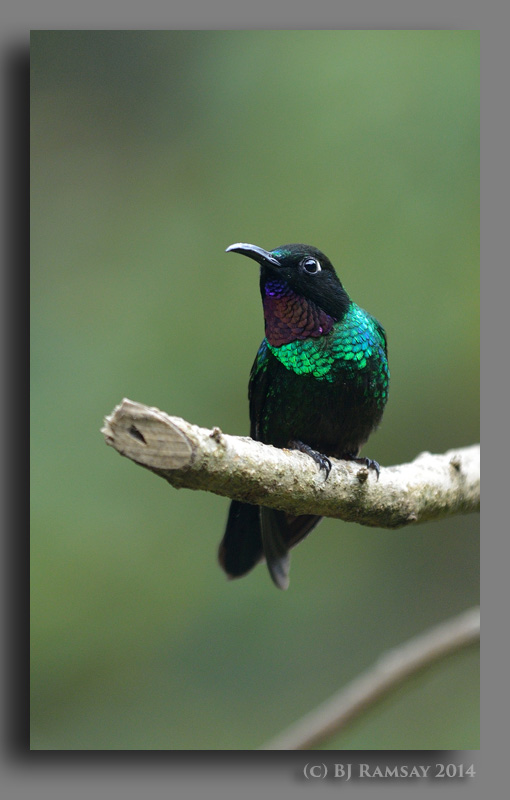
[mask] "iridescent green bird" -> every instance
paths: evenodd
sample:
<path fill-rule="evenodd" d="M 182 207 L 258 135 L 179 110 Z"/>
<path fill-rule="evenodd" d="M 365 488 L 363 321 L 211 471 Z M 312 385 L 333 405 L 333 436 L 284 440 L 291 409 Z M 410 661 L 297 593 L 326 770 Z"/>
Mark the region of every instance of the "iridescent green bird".
<path fill-rule="evenodd" d="M 265 336 L 252 367 L 249 384 L 250 434 L 253 439 L 282 448 L 296 449 L 309 454 L 328 477 L 331 467 L 328 456 L 362 463 L 379 473 L 378 462 L 358 456 L 361 447 L 380 422 L 388 395 L 389 377 L 386 334 L 380 323 L 350 299 L 328 258 L 317 248 L 302 244 L 288 244 L 269 251 L 251 244 L 237 243 L 226 249 L 247 256 L 260 264 L 260 285 L 265 321 Z M 280 589 L 288 588 L 289 549 L 303 539 L 321 519 L 310 514 L 295 517 L 278 510 L 232 501 L 225 533 L 219 549 L 219 563 L 230 577 L 241 577 L 265 557 L 272 580 Z"/>

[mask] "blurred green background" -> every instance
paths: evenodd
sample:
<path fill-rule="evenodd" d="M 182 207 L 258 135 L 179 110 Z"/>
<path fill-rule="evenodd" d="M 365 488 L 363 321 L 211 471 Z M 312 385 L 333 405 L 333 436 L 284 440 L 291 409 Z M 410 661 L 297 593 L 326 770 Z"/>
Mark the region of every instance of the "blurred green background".
<path fill-rule="evenodd" d="M 478 602 L 478 518 L 475 514 L 390 533 L 327 519 L 293 554 L 290 590 L 278 593 L 262 566 L 241 581 L 228 582 L 215 562 L 229 501 L 211 494 L 176 490 L 107 448 L 99 431 L 103 418 L 125 396 L 209 427 L 245 435 L 248 430 L 247 380 L 264 329 L 255 264 L 223 252 L 235 240 L 270 248 L 294 240 L 316 245 L 330 257 L 351 296 L 383 322 L 388 334 L 392 383 L 385 419 L 364 452 L 387 465 L 478 441 L 479 115 L 479 36 L 477 31 L 37 31 L 31 41 L 32 311 L 32 500 L 31 591 L 32 619 L 32 749 L 254 750 L 369 666 L 381 652 Z M 335 749 L 478 749 L 478 652 L 464 651 L 413 680 L 328 745 Z"/>

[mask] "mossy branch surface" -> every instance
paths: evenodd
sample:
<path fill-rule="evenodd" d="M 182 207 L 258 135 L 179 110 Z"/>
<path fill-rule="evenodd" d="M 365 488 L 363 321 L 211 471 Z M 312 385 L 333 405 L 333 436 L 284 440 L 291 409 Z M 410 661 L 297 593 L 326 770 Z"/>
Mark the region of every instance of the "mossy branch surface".
<path fill-rule="evenodd" d="M 162 477 L 175 487 L 207 491 L 249 503 L 277 508 L 295 514 L 314 514 L 352 521 L 369 526 L 392 529 L 458 514 L 478 512 L 480 504 L 480 445 L 449 450 L 443 454 L 421 453 L 413 462 L 381 468 L 378 481 L 375 471 L 351 462 L 331 459 L 333 467 L 327 480 L 310 457 L 296 451 L 277 448 L 243 437 L 224 434 L 219 428 L 205 429 L 152 407 L 124 399 L 105 420 L 102 432 L 106 441 L 122 455 Z"/>

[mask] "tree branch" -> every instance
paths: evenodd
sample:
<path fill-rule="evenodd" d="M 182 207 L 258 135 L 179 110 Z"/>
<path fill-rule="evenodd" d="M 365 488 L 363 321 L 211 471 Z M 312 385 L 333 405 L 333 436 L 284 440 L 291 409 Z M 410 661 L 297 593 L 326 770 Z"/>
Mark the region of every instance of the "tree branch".
<path fill-rule="evenodd" d="M 435 662 L 468 645 L 478 642 L 480 634 L 480 613 L 478 608 L 473 608 L 394 649 L 379 659 L 373 667 L 357 678 L 323 704 L 271 741 L 259 748 L 263 750 L 303 750 L 312 749 L 344 728 L 373 704 L 414 674 Z"/>
<path fill-rule="evenodd" d="M 351 462 L 332 459 L 333 468 L 327 480 L 310 457 L 296 451 L 275 448 L 250 439 L 223 434 L 219 428 L 204 429 L 154 408 L 124 399 L 105 420 L 102 432 L 107 443 L 121 454 L 164 478 L 176 488 L 199 489 L 258 505 L 270 506 L 295 514 L 317 514 L 377 527 L 393 529 L 416 523 L 479 510 L 480 486 L 479 445 L 449 451 L 443 455 L 421 454 L 411 463 L 382 468 L 378 481 L 374 472 Z"/>

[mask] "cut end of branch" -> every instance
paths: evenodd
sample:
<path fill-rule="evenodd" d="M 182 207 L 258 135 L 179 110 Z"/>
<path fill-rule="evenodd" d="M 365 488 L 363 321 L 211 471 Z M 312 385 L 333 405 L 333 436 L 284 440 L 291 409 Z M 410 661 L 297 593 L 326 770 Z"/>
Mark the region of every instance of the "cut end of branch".
<path fill-rule="evenodd" d="M 192 445 L 186 436 L 164 412 L 124 399 L 104 421 L 104 425 L 101 430 L 107 444 L 113 447 L 121 454 L 140 464 L 156 469 L 166 470 L 181 469 L 190 464 L 192 456 Z"/>

